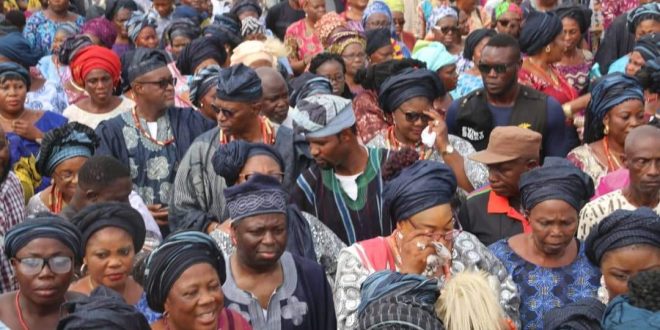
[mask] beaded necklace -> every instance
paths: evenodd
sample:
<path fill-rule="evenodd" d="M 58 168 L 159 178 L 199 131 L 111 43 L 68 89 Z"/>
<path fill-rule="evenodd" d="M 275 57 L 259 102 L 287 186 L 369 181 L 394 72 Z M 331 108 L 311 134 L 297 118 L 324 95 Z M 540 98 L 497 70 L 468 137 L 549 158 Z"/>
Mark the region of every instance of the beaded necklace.
<path fill-rule="evenodd" d="M 164 141 L 160 141 L 152 137 L 151 134 L 142 127 L 140 120 L 137 114 L 136 107 L 137 106 L 134 106 L 131 111 L 133 119 L 135 123 L 136 127 L 142 134 L 142 135 L 153 143 L 160 146 L 166 146 L 174 142 L 175 138 L 173 137 Z"/>

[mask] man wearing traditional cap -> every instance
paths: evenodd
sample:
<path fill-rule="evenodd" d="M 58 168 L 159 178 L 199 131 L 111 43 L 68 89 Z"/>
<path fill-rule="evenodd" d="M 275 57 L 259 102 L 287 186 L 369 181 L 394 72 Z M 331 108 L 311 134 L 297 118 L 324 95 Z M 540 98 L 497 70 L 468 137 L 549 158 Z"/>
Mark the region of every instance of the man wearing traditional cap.
<path fill-rule="evenodd" d="M 181 162 L 174 185 L 172 217 L 177 217 L 172 220 L 180 224 L 183 216 L 190 220 L 197 218 L 193 223 L 204 224 L 200 230 L 205 230 L 213 222 L 223 222 L 225 206 L 222 191 L 227 186 L 223 178 L 215 173 L 212 158 L 220 144 L 225 144 L 233 140 L 244 140 L 250 142 L 273 145 L 281 155 L 286 165 L 283 182 L 284 189 L 290 192 L 299 173 L 311 164 L 307 143 L 300 136 L 294 136 L 292 129 L 274 124 L 265 117 L 261 116 L 263 90 L 261 80 L 254 70 L 242 64 L 239 64 L 222 70 L 219 76 L 213 108 L 217 115 L 218 126 L 202 135 L 194 142 Z M 176 226 L 173 221 L 172 228 Z"/>
<path fill-rule="evenodd" d="M 167 232 L 167 209 L 178 164 L 194 139 L 199 135 L 213 127 L 214 123 L 204 118 L 202 114 L 191 109 L 174 107 L 174 80 L 167 66 L 169 59 L 167 54 L 160 50 L 139 48 L 133 52 L 129 66 L 124 68 L 134 96 L 135 106 L 132 110 L 100 123 L 96 130 L 101 141 L 96 153 L 100 155 L 109 155 L 119 160 L 130 169 L 134 188 L 145 202 L 163 230 Z"/>
<path fill-rule="evenodd" d="M 320 265 L 285 251 L 287 243 L 286 214 L 288 195 L 276 179 L 266 175 L 255 174 L 247 181 L 224 190 L 228 211 L 232 221 L 231 234 L 236 250 L 229 259 L 226 280 L 222 288 L 226 306 L 240 312 L 251 324 L 254 329 L 295 329 L 336 330 L 337 325 L 331 288 Z"/>
<path fill-rule="evenodd" d="M 576 236 L 580 239 L 585 239 L 593 228 L 606 217 L 618 209 L 633 210 L 643 206 L 652 209 L 660 215 L 660 129 L 651 125 L 645 125 L 633 129 L 626 138 L 624 149 L 624 161 L 629 173 L 629 184 L 622 189 L 618 189 L 597 198 L 586 204 L 580 213 L 580 221 Z"/>
<path fill-rule="evenodd" d="M 382 211 L 382 185 L 381 170 L 389 153 L 385 149 L 367 148 L 360 143 L 357 135 L 356 120 L 350 100 L 332 95 L 321 94 L 311 96 L 300 101 L 290 114 L 297 130 L 303 132 L 310 145 L 310 151 L 316 162 L 316 166 L 312 166 L 301 174 L 297 180 L 297 185 L 292 194 L 292 200 L 304 211 L 314 215 L 327 225 L 334 233 L 348 245 L 378 236 L 387 236 L 392 232 L 393 226 L 387 214 Z"/>
<path fill-rule="evenodd" d="M 527 233 L 532 230 L 521 209 L 520 192 L 518 188 L 521 175 L 529 170 L 538 166 L 541 143 L 541 135 L 531 130 L 513 126 L 504 126 L 493 129 L 487 148 L 468 157 L 473 160 L 487 165 L 489 174 L 489 185 L 470 194 L 460 210 L 459 219 L 463 229 L 477 236 L 482 243 L 487 246 L 497 241 L 523 232 Z"/>

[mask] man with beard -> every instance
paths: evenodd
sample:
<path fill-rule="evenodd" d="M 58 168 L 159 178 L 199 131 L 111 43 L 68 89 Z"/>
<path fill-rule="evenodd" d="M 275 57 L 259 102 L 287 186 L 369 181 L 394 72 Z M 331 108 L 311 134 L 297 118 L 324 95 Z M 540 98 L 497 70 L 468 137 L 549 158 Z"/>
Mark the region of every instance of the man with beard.
<path fill-rule="evenodd" d="M 478 89 L 459 99 L 454 101 L 447 111 L 446 120 L 449 133 L 463 138 L 470 142 L 477 151 L 484 150 L 487 146 L 490 134 L 495 126 L 517 126 L 534 130 L 542 135 L 542 146 L 541 157 L 550 156 L 564 157 L 568 151 L 565 134 L 565 117 L 561 106 L 555 99 L 524 85 L 518 84 L 518 72 L 522 64 L 519 43 L 511 36 L 504 34 L 497 34 L 491 38 L 482 51 L 481 63 L 475 63 L 478 67 L 484 82 L 484 88 Z"/>
<path fill-rule="evenodd" d="M 599 197 L 586 204 L 580 213 L 580 219 L 577 234 L 578 239 L 585 239 L 593 228 L 602 220 L 615 211 L 620 209 L 629 210 L 634 210 L 640 207 L 648 207 L 660 215 L 660 129 L 652 125 L 645 125 L 633 129 L 626 138 L 624 148 L 624 163 L 629 172 L 629 184 L 622 189 L 615 190 Z"/>
<path fill-rule="evenodd" d="M 0 128 L 0 229 L 0 240 L 4 242 L 4 236 L 10 228 L 22 221 L 27 215 L 25 208 L 25 199 L 19 179 L 10 168 L 10 155 L 8 142 L 5 136 L 5 132 Z M 0 244 L 0 293 L 4 293 L 19 289 L 12 271 L 11 265 L 4 252 L 3 244 Z"/>
<path fill-rule="evenodd" d="M 95 154 L 112 156 L 130 169 L 134 188 L 147 205 L 161 228 L 164 237 L 168 232 L 167 219 L 169 202 L 178 165 L 194 139 L 202 133 L 214 127 L 214 123 L 206 119 L 202 114 L 191 109 L 174 107 L 174 86 L 176 82 L 167 66 L 170 57 L 162 50 L 139 48 L 129 55 L 130 62 L 124 69 L 134 97 L 135 105 L 132 110 L 100 123 L 95 130 L 101 141 Z"/>
<path fill-rule="evenodd" d="M 226 306 L 239 312 L 248 320 L 254 329 L 304 329 L 333 330 L 337 328 L 332 292 L 322 267 L 314 262 L 284 251 L 287 244 L 287 205 L 288 195 L 282 188 L 278 180 L 268 175 L 254 174 L 245 182 L 223 190 L 231 220 L 231 237 L 236 249 L 229 259 L 227 270 L 227 277 L 222 289 Z"/>
<path fill-rule="evenodd" d="M 388 215 L 382 209 L 382 192 L 383 188 L 381 169 L 388 155 L 388 150 L 364 147 L 360 142 L 357 133 L 356 120 L 350 100 L 332 95 L 321 94 L 310 96 L 298 102 L 296 108 L 290 111 L 296 130 L 302 132 L 310 145 L 310 152 L 317 164 L 304 171 L 298 178 L 297 185 L 292 194 L 292 201 L 298 205 L 301 210 L 316 216 L 348 245 L 379 236 L 386 236 L 392 233 L 393 227 Z"/>

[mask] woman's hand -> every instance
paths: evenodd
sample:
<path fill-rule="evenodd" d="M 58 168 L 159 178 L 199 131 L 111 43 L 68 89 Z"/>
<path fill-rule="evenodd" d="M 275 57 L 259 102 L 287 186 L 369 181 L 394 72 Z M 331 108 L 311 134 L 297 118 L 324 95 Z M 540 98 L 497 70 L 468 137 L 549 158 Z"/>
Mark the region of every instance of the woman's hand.
<path fill-rule="evenodd" d="M 426 268 L 428 256 L 436 252 L 435 249 L 431 243 L 430 230 L 426 229 L 416 229 L 407 233 L 400 239 L 396 238 L 397 246 L 401 259 L 400 272 L 406 274 L 421 274 L 424 270 Z"/>
<path fill-rule="evenodd" d="M 448 129 L 446 124 L 441 115 L 434 111 L 428 110 L 423 112 L 432 119 L 428 125 L 431 132 L 436 134 L 435 146 L 437 150 L 441 152 L 446 150 L 446 149 L 449 144 L 448 133 Z"/>
<path fill-rule="evenodd" d="M 28 140 L 35 141 L 39 139 L 43 138 L 43 133 L 39 129 L 35 127 L 33 123 L 23 119 L 17 119 L 12 122 L 12 127 L 15 133 L 20 136 Z"/>

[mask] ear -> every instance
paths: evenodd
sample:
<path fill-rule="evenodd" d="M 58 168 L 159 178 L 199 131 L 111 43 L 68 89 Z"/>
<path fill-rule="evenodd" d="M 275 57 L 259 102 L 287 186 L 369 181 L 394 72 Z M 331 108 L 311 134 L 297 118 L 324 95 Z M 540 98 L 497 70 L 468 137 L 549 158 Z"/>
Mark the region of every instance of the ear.
<path fill-rule="evenodd" d="M 85 199 L 91 202 L 96 202 L 98 198 L 98 193 L 93 190 L 89 189 L 84 192 Z"/>
<path fill-rule="evenodd" d="M 610 122 L 610 112 L 608 112 L 603 118 L 603 125 L 605 126 L 609 126 Z"/>
<path fill-rule="evenodd" d="M 539 160 L 537 159 L 529 159 L 526 164 L 528 170 L 530 170 L 540 166 Z"/>
<path fill-rule="evenodd" d="M 261 110 L 263 102 L 261 100 L 254 102 L 252 105 L 252 111 L 257 115 L 259 115 L 261 112 Z"/>
<path fill-rule="evenodd" d="M 229 234 L 231 241 L 232 245 L 235 246 L 237 245 L 237 225 L 233 223 L 229 226 Z M 227 219 L 226 221 L 232 221 L 231 219 Z"/>

